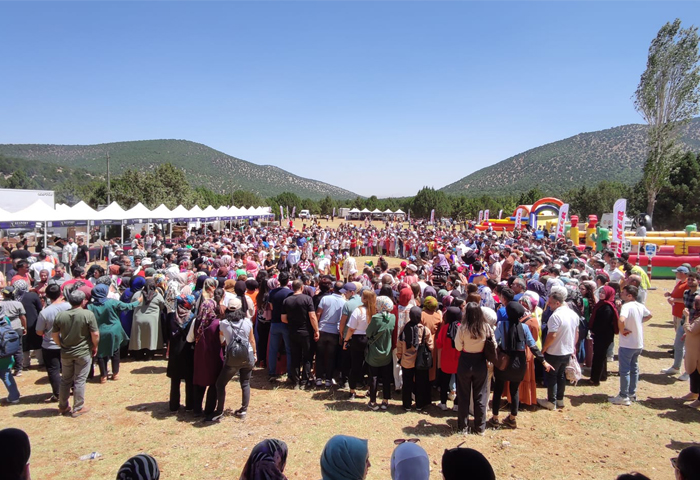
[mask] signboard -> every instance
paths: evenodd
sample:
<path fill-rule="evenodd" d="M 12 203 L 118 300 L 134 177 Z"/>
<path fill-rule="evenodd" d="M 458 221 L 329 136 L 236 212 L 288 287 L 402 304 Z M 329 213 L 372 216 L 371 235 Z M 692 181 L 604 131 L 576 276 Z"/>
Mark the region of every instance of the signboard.
<path fill-rule="evenodd" d="M 646 254 L 650 259 L 656 255 L 657 251 L 657 245 L 655 244 L 647 243 L 645 246 L 645 252 Z"/>
<path fill-rule="evenodd" d="M 29 229 L 42 228 L 43 222 L 23 221 L 13 221 L 11 222 L 0 222 L 0 228 L 6 229 L 23 228 Z"/>
<path fill-rule="evenodd" d="M 612 236 L 611 243 L 616 245 L 615 253 L 618 257 L 622 252 L 622 246 L 624 238 L 626 203 L 626 199 L 619 199 L 614 203 L 613 214 Z"/>
<path fill-rule="evenodd" d="M 632 245 L 631 240 L 627 239 L 625 239 L 622 244 L 622 252 L 631 252 L 632 248 Z"/>

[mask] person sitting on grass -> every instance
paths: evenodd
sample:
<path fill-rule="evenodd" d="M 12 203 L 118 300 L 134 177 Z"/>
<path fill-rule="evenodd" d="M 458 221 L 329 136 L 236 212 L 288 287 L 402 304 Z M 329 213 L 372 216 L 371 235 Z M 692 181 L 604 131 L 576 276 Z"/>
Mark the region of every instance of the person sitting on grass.
<path fill-rule="evenodd" d="M 147 454 L 139 454 L 126 461 L 120 468 L 117 475 L 117 480 L 159 480 L 160 476 L 160 471 L 156 460 L 151 456 Z"/>
<path fill-rule="evenodd" d="M 266 439 L 256 445 L 252 450 L 240 476 L 240 480 L 286 480 L 287 477 L 283 474 L 285 467 L 288 454 L 288 448 L 285 442 L 275 439 Z"/>
<path fill-rule="evenodd" d="M 677 457 L 671 459 L 671 463 L 674 469 L 675 476 L 676 480 L 700 480 L 700 446 L 695 445 L 684 448 Z"/>
<path fill-rule="evenodd" d="M 430 476 L 430 461 L 427 453 L 423 448 L 416 444 L 419 439 L 413 439 L 405 440 L 401 439 L 394 442 L 399 444 L 394 450 L 391 457 L 390 464 L 391 476 L 392 480 L 429 480 Z"/>
<path fill-rule="evenodd" d="M 328 440 L 322 452 L 320 462 L 321 466 L 322 480 L 365 480 L 370 466 L 368 444 L 367 440 L 361 439 L 354 437 L 342 435 L 337 435 Z"/>
<path fill-rule="evenodd" d="M 461 448 L 457 447 L 449 450 L 446 449 L 442 458 L 442 472 L 444 480 L 495 480 L 495 474 L 491 465 L 484 455 L 476 450 L 469 448 Z"/>

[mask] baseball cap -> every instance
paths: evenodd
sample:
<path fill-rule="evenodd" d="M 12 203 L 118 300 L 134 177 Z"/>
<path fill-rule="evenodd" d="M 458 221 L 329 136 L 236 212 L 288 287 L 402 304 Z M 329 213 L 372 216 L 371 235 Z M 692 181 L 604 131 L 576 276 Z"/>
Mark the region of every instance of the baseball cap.
<path fill-rule="evenodd" d="M 687 267 L 683 266 L 679 266 L 678 268 L 672 270 L 672 272 L 677 273 L 685 273 L 685 274 L 689 273 L 689 269 Z"/>
<path fill-rule="evenodd" d="M 351 282 L 348 282 L 340 289 L 340 293 L 354 292 L 358 289 L 357 288 L 355 284 Z"/>

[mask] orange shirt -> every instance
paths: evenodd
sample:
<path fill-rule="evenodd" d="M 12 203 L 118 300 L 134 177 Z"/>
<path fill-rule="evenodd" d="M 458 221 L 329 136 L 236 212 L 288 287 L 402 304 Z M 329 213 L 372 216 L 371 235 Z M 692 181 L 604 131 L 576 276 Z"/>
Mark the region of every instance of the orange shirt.
<path fill-rule="evenodd" d="M 683 311 L 685 307 L 683 300 L 684 291 L 688 289 L 686 279 L 677 283 L 672 292 L 670 297 L 675 300 L 675 299 L 679 299 L 682 301 L 673 303 L 672 308 L 672 315 L 679 318 L 683 316 Z"/>

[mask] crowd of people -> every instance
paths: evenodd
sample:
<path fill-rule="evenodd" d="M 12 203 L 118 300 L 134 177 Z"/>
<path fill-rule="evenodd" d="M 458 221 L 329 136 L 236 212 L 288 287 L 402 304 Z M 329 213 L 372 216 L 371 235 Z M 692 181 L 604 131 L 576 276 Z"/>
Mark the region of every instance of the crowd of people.
<path fill-rule="evenodd" d="M 343 223 L 336 229 L 316 223 L 300 228 L 251 224 L 232 231 L 203 229 L 171 239 L 143 230 L 126 249 L 110 240 L 107 265 L 87 264 L 87 257 L 72 249 L 72 238 L 33 257 L 23 245 L 9 252 L 14 266 L 2 280 L 2 329 L 15 332 L 20 346 L 0 345 L 14 354 L 0 358 L 0 369 L 10 404 L 21 401 L 16 379 L 35 357 L 46 367 L 52 391 L 46 402 L 58 402 L 59 413 L 76 417 L 90 412 L 85 403 L 85 382 L 94 376 L 99 383 L 119 380 L 120 361 L 128 356 L 137 361 L 164 355 L 171 384 L 169 407 L 174 412 L 181 408 L 181 389 L 184 382 L 184 409 L 212 422 L 224 417 L 227 383 L 238 375 L 242 402 L 232 415 L 244 419 L 250 407 L 250 380 L 255 367 L 264 370 L 271 382 L 285 381 L 292 389 L 347 389 L 347 400 L 367 397 L 369 410 L 387 410 L 394 396 L 405 410 L 428 413 L 435 408 L 456 411 L 458 431 L 483 435 L 486 428 L 517 428 L 518 412 L 539 406 L 549 410 L 564 408 L 568 377 L 579 381 L 581 366 L 590 367 L 590 385 L 605 383 L 617 335 L 620 385 L 610 402 L 626 406 L 637 400 L 638 359 L 643 347 L 643 325 L 652 315 L 644 305 L 650 284 L 645 271 L 611 250 L 580 249 L 569 240 L 549 238 L 540 231 L 481 232 L 465 227 L 388 223 L 381 225 Z M 696 297 L 698 274 L 686 264 L 676 270 L 678 282 L 668 296 L 677 330 L 674 365 L 664 372 L 677 375 L 683 360 L 690 383 L 689 406 L 700 409 L 700 326 L 700 297 Z M 378 255 L 375 260 L 359 263 L 356 254 Z M 546 385 L 546 398 L 537 398 L 537 383 Z M 389 267 L 388 257 L 401 257 L 400 267 Z M 501 420 L 500 413 L 504 407 L 510 413 Z"/>
<path fill-rule="evenodd" d="M 320 457 L 320 468 L 321 480 L 363 480 L 372 466 L 367 440 L 345 435 L 335 435 L 326 442 Z M 285 473 L 289 451 L 286 442 L 276 439 L 265 439 L 253 447 L 242 469 L 240 480 L 287 480 Z M 440 472 L 444 480 L 495 480 L 496 476 L 493 467 L 483 454 L 473 448 L 462 448 L 461 444 L 455 448 L 445 449 L 440 462 Z M 430 456 L 419 444 L 420 438 L 395 439 L 395 447 L 389 462 L 391 480 L 430 480 L 431 468 Z M 7 480 L 30 480 L 30 468 L 31 446 L 29 438 L 24 431 L 14 428 L 0 429 L 0 462 L 3 466 L 3 478 Z M 150 455 L 143 453 L 129 459 L 118 469 L 116 480 L 160 480 L 161 473 L 157 460 Z M 696 480 L 700 478 L 700 446 L 690 446 L 681 450 L 678 456 L 671 459 L 676 480 Z M 619 475 L 616 480 L 649 480 L 647 476 L 637 473 Z"/>

